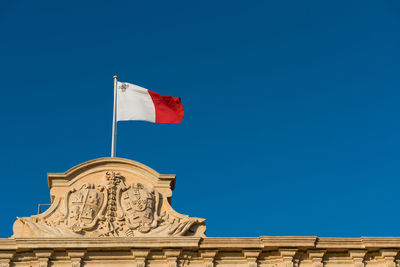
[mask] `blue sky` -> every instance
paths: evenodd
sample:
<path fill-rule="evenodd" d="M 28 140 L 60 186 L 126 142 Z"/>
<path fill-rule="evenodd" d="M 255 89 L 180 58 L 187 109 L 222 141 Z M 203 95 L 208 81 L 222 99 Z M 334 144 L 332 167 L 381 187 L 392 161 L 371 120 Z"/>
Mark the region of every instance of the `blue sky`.
<path fill-rule="evenodd" d="M 398 192 L 400 185 L 400 104 L 399 53 L 400 3 L 392 1 L 83 1 L 2 1 L 0 9 L 0 116 L 2 123 L 0 136 L 2 180 L 0 237 L 10 237 L 15 218 L 35 214 L 39 203 L 50 203 L 46 172 L 63 172 L 81 162 L 110 155 L 113 93 L 113 74 L 119 75 L 121 81 L 134 83 L 164 95 L 181 96 L 185 109 L 185 118 L 182 124 L 160 125 L 136 121 L 119 123 L 117 155 L 144 163 L 161 173 L 177 173 L 177 181 L 172 203 L 177 212 L 207 219 L 207 236 L 307 235 L 349 237 L 368 236 L 399 236 Z"/>

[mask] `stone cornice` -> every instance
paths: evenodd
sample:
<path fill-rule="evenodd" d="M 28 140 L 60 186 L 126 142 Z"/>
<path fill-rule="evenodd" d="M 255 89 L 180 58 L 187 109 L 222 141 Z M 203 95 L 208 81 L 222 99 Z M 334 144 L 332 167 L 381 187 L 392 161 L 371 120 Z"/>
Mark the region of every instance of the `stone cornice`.
<path fill-rule="evenodd" d="M 144 247 L 147 248 L 157 248 L 161 247 L 166 248 L 198 248 L 201 237 L 134 237 L 132 238 L 27 238 L 5 239 L 0 239 L 0 250 L 15 250 L 38 249 L 44 249 L 48 248 L 59 249 L 79 248 L 96 249 L 105 248 L 109 249 L 140 248 Z"/>
<path fill-rule="evenodd" d="M 336 249 L 350 249 L 354 250 L 359 249 L 387 249 L 396 248 L 400 249 L 400 237 L 372 237 L 350 238 L 334 238 L 302 237 L 281 237 L 277 236 L 273 237 L 262 236 L 253 238 L 243 237 L 210 237 L 206 238 L 194 237 L 143 237 L 121 238 L 14 238 L 7 238 L 0 239 L 0 251 L 13 250 L 47 249 L 78 248 L 96 249 L 103 248 L 113 249 L 144 248 L 168 248 L 232 250 L 241 249 L 249 249 L 274 250 L 280 248 L 296 248 L 305 250 L 316 249 L 323 249 L 327 250 Z"/>
<path fill-rule="evenodd" d="M 365 248 L 365 247 L 362 243 L 362 242 L 361 238 L 317 238 L 316 243 L 316 248 Z"/>
<path fill-rule="evenodd" d="M 70 182 L 73 177 L 78 175 L 93 168 L 100 166 L 106 167 L 118 165 L 117 166 L 121 167 L 125 166 L 129 168 L 135 168 L 141 170 L 149 175 L 149 177 L 157 177 L 161 180 L 166 181 L 166 183 L 173 191 L 175 184 L 176 175 L 172 174 L 160 174 L 153 169 L 145 165 L 135 161 L 127 159 L 115 157 L 105 157 L 88 161 L 75 166 L 63 173 L 47 173 L 48 187 L 50 188 L 60 186 L 66 186 Z"/>
<path fill-rule="evenodd" d="M 305 237 L 297 236 L 263 236 L 258 238 L 215 238 L 209 237 L 202 240 L 200 247 L 203 248 L 240 248 L 260 248 L 264 249 L 287 248 L 295 247 L 296 248 L 319 249 L 352 249 L 375 248 L 400 248 L 400 237 L 372 237 L 350 238 L 328 238 L 320 237 L 322 238 L 303 236 Z"/>

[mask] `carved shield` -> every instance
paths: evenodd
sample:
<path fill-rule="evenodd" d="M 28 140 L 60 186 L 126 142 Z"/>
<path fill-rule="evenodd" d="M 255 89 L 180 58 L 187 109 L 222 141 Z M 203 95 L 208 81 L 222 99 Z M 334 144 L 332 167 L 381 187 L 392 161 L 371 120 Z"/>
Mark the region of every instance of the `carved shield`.
<path fill-rule="evenodd" d="M 77 231 L 91 227 L 95 224 L 95 220 L 103 204 L 104 200 L 104 193 L 93 185 L 85 184 L 80 189 L 74 192 L 70 193 L 68 200 L 68 226 L 72 227 L 72 230 Z"/>
<path fill-rule="evenodd" d="M 154 220 L 155 202 L 155 198 L 154 191 L 146 189 L 142 184 L 138 183 L 139 184 L 134 184 L 127 188 L 122 194 L 121 201 L 121 205 L 127 218 L 127 222 L 131 230 L 132 229 L 136 229 L 141 232 L 145 233 L 151 230 L 154 226 L 152 225 Z"/>

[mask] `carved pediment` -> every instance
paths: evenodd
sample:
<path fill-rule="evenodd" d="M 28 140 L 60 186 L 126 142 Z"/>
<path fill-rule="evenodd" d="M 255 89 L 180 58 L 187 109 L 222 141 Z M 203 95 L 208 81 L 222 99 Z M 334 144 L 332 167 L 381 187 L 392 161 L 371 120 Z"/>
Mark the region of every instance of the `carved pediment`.
<path fill-rule="evenodd" d="M 198 218 L 192 218 L 178 213 L 171 208 L 170 203 L 176 175 L 161 175 L 144 165 L 130 160 L 118 158 L 102 158 L 83 163 L 62 174 L 48 174 L 48 179 L 52 203 L 49 209 L 42 214 L 17 219 L 13 226 L 14 238 L 23 237 L 114 237 L 157 236 L 162 237 L 175 236 L 195 236 L 204 237 L 205 229 L 204 219 Z"/>

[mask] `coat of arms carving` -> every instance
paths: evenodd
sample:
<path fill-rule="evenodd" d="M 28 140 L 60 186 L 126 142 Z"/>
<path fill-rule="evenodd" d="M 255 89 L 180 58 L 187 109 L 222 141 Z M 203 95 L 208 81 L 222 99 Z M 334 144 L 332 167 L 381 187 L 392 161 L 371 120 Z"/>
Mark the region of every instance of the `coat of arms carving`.
<path fill-rule="evenodd" d="M 142 233 L 146 233 L 158 226 L 158 218 L 155 218 L 155 207 L 158 203 L 158 199 L 155 198 L 154 190 L 148 191 L 142 184 L 138 183 L 137 184 L 133 184 L 124 190 L 122 194 L 121 203 L 122 209 L 125 215 L 125 220 L 130 229 L 137 230 Z"/>
<path fill-rule="evenodd" d="M 98 217 L 100 210 L 103 205 L 104 201 L 104 186 L 99 186 L 97 187 L 93 184 L 88 184 L 86 183 L 78 190 L 73 189 L 67 193 L 66 200 L 67 205 L 66 206 L 68 215 L 66 219 L 66 226 L 75 232 L 79 232 L 83 230 L 88 230 L 93 228 L 97 222 L 99 218 Z"/>

